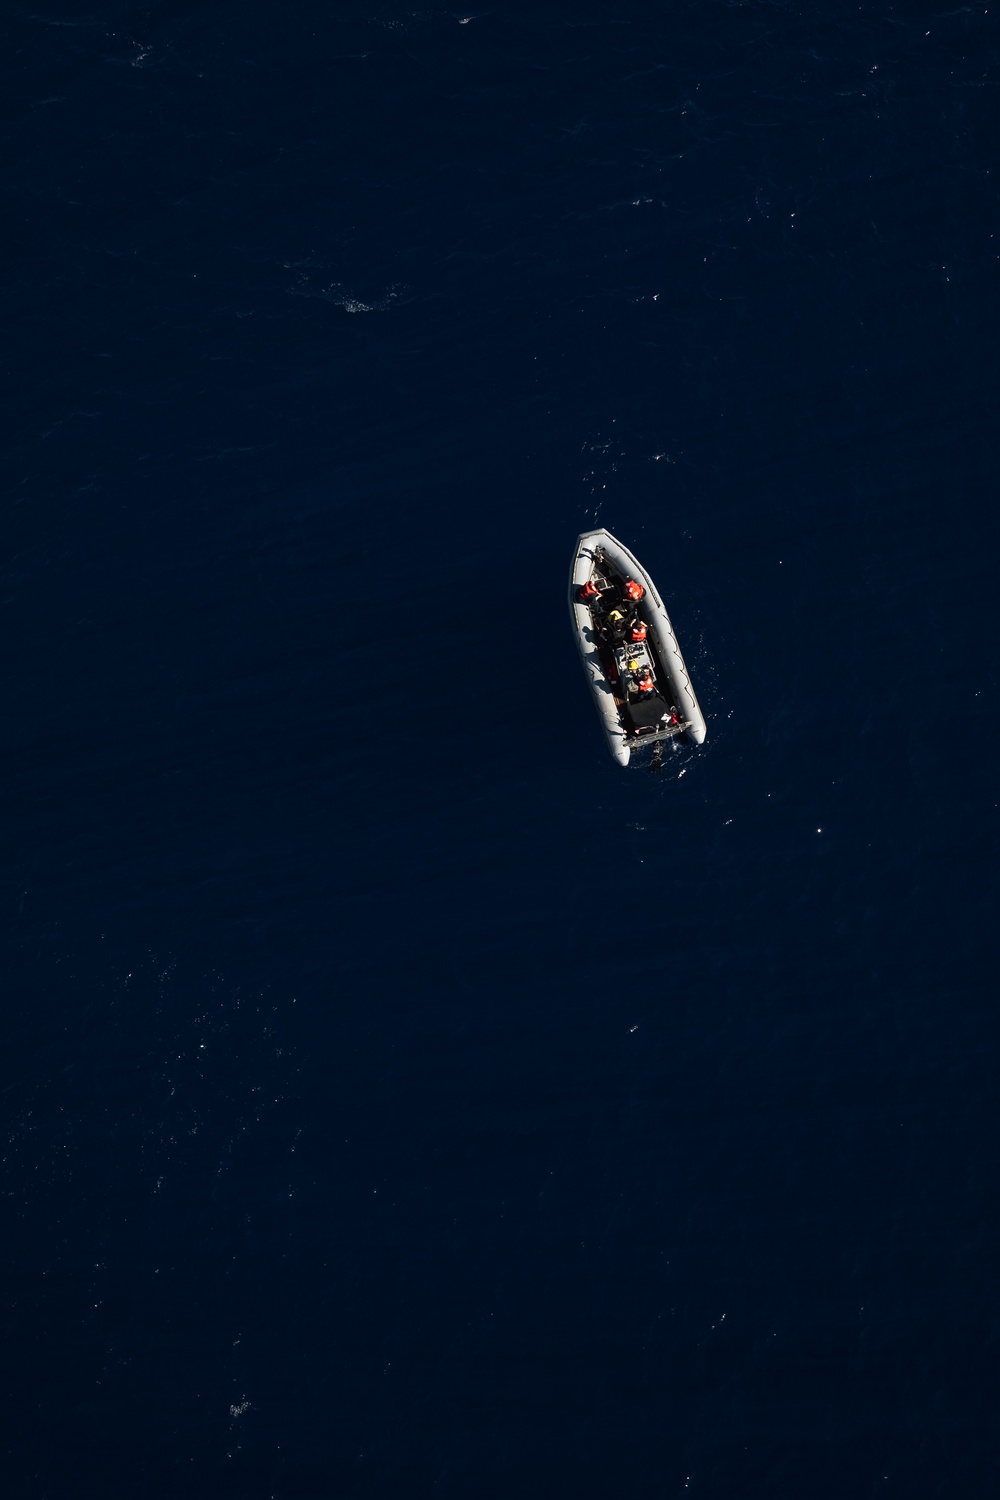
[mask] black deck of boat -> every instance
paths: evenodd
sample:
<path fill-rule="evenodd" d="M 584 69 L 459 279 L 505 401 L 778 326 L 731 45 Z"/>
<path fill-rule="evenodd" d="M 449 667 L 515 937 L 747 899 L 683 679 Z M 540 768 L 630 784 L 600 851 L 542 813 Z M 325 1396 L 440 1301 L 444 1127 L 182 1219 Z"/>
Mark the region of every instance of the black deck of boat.
<path fill-rule="evenodd" d="M 630 743 L 634 746 L 667 739 L 677 739 L 685 743 L 684 725 L 669 725 L 671 706 L 658 689 L 652 694 L 632 702 L 622 697 L 619 706 L 623 727 Z M 617 697 L 623 689 L 611 649 L 600 629 L 609 610 L 620 604 L 634 610 L 645 619 L 647 613 L 640 604 L 637 609 L 626 597 L 624 590 L 625 578 L 602 557 L 595 563 L 594 576 L 602 592 L 597 608 L 590 607 L 595 627 L 596 642 L 605 675 L 613 686 Z M 654 676 L 658 685 L 668 680 L 653 640 L 647 639 L 645 645 L 654 667 Z"/>

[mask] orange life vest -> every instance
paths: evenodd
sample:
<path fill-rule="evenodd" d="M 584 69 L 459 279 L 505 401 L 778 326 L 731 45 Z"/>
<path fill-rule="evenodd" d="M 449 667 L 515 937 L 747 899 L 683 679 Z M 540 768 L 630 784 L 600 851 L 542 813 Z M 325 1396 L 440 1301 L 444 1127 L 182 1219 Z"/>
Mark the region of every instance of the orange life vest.
<path fill-rule="evenodd" d="M 588 579 L 583 585 L 580 591 L 581 598 L 589 600 L 598 597 L 600 592 L 593 580 Z"/>
<path fill-rule="evenodd" d="M 643 586 L 631 579 L 626 582 L 625 588 L 625 592 L 628 598 L 633 601 L 637 601 L 641 599 L 645 592 Z"/>
<path fill-rule="evenodd" d="M 650 674 L 639 679 L 637 684 L 638 690 L 642 693 L 648 693 L 653 691 L 655 686 L 653 679 Z"/>
<path fill-rule="evenodd" d="M 631 630 L 631 640 L 634 642 L 641 642 L 645 640 L 647 635 L 647 627 L 643 621 L 638 620 L 633 623 Z"/>

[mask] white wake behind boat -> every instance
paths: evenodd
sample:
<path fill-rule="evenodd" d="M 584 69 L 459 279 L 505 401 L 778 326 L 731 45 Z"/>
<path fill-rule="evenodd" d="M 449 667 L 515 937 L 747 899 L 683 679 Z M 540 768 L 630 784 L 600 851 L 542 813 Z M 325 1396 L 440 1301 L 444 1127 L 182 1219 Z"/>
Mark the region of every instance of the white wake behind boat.
<path fill-rule="evenodd" d="M 648 575 L 630 551 L 604 528 L 580 535 L 570 571 L 569 604 L 574 633 L 612 756 L 621 766 L 628 766 L 633 750 L 652 744 L 660 755 L 667 739 L 699 745 L 706 739 L 706 725 L 665 606 Z"/>

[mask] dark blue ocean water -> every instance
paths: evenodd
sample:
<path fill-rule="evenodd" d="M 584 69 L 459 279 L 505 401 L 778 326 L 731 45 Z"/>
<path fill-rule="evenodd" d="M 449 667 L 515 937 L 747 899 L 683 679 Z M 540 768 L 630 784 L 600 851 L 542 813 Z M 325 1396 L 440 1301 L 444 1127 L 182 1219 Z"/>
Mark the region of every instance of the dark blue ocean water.
<path fill-rule="evenodd" d="M 378 1500 L 981 1496 L 997 1481 L 997 643 L 998 10 L 821 1 L 496 3 L 473 13 L 386 3 L 51 3 L 6 9 L 4 59 L 5 308 L 3 878 L 3 1469 L 11 1496 Z M 676 755 L 660 779 L 611 764 L 565 619 L 565 579 L 575 535 L 597 520 L 635 549 L 666 597 L 710 726 L 705 750 Z"/>

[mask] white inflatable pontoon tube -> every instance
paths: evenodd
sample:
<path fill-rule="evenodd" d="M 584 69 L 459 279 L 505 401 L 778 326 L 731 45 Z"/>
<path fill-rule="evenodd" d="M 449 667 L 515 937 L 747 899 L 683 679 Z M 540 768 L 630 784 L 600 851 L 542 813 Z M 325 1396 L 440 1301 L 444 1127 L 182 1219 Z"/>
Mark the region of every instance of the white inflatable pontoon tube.
<path fill-rule="evenodd" d="M 632 553 L 606 529 L 598 529 L 579 536 L 570 573 L 569 605 L 574 632 L 595 701 L 604 726 L 610 752 L 619 765 L 628 766 L 630 757 L 630 748 L 611 684 L 604 673 L 590 609 L 578 599 L 579 589 L 592 575 L 598 552 L 623 577 L 636 579 L 646 591 L 643 600 L 658 658 L 669 680 L 675 703 L 686 724 L 686 733 L 694 744 L 701 745 L 706 737 L 707 727 L 666 609 L 652 581 Z"/>

